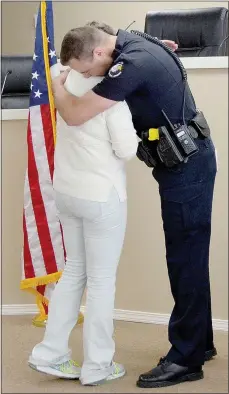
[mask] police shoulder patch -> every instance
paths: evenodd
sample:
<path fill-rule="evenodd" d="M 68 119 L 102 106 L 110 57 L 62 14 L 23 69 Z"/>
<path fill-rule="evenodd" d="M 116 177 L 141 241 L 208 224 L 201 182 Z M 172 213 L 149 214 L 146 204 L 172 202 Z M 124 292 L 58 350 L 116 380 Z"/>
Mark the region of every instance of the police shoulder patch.
<path fill-rule="evenodd" d="M 117 77 L 122 73 L 123 69 L 123 62 L 120 62 L 114 65 L 114 66 L 110 68 L 109 73 L 108 72 L 109 77 L 113 78 Z"/>

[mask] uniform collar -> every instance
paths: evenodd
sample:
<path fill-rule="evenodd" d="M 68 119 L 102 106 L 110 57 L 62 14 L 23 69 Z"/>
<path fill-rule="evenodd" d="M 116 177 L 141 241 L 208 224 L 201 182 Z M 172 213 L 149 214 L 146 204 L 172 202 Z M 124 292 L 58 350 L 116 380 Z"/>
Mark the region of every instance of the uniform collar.
<path fill-rule="evenodd" d="M 113 59 L 115 60 L 122 52 L 124 44 L 125 44 L 127 32 L 125 30 L 119 29 L 116 35 L 117 35 L 117 38 L 115 48 L 112 54 Z"/>

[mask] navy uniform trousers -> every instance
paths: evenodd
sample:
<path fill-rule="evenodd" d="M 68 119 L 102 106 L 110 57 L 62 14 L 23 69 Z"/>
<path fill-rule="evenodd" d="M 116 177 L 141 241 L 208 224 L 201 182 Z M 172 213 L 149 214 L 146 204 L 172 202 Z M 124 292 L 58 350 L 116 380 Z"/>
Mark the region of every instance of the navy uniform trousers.
<path fill-rule="evenodd" d="M 171 169 L 159 166 L 153 170 L 153 175 L 159 185 L 159 190 L 161 201 L 162 216 L 165 238 L 167 264 L 172 294 L 175 302 L 169 324 L 169 340 L 172 346 L 167 355 L 167 360 L 183 366 L 198 366 L 204 364 L 204 351 L 211 349 L 213 345 L 213 338 L 209 273 L 209 251 L 211 231 L 211 220 L 213 193 L 216 173 L 216 163 L 215 150 L 212 139 L 195 139 L 200 151 L 190 158 L 186 164 L 181 164 Z"/>

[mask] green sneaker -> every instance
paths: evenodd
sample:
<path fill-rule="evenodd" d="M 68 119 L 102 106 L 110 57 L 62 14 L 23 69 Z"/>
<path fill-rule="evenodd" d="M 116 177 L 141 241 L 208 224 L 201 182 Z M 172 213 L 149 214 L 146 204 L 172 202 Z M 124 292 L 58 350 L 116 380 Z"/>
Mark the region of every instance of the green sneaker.
<path fill-rule="evenodd" d="M 113 369 L 110 375 L 109 374 L 106 378 L 99 381 L 93 382 L 89 384 L 85 384 L 91 386 L 96 386 L 107 382 L 113 380 L 123 377 L 126 373 L 124 366 L 121 364 L 120 364 L 113 362 L 112 366 L 113 368 Z"/>
<path fill-rule="evenodd" d="M 30 358 L 28 362 L 28 365 L 33 369 L 39 372 L 49 375 L 55 376 L 64 379 L 79 379 L 81 371 L 80 367 L 75 361 L 71 360 L 65 362 L 61 364 L 40 365 Z"/>

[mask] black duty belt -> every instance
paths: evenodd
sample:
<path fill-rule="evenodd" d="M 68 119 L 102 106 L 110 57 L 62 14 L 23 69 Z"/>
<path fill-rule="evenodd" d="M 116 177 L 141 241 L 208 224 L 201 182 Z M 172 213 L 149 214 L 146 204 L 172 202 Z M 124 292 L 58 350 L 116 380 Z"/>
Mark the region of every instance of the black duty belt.
<path fill-rule="evenodd" d="M 141 133 L 141 138 L 142 140 L 139 144 L 137 156 L 140 160 L 145 162 L 148 167 L 155 167 L 162 162 L 167 167 L 172 167 L 183 162 L 187 162 L 189 157 L 198 152 L 198 147 L 194 140 L 198 138 L 208 138 L 210 135 L 210 129 L 206 120 L 202 112 L 198 112 L 194 118 L 186 125 L 179 125 L 175 127 L 171 125 L 171 128 L 167 128 L 166 126 L 162 126 L 157 129 L 152 128 Z"/>

